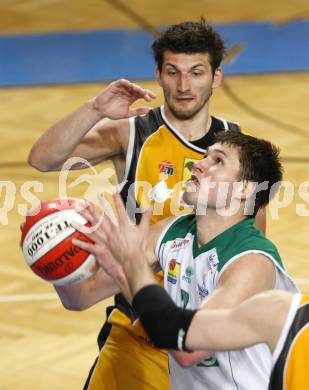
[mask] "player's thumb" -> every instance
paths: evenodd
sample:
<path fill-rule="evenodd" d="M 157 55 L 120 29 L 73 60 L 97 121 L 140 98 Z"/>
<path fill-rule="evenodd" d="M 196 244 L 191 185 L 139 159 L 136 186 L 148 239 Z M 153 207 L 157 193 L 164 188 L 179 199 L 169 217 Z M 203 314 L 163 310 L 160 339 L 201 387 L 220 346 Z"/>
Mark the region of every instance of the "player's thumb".
<path fill-rule="evenodd" d="M 150 109 L 147 107 L 139 107 L 135 109 L 133 109 L 129 110 L 133 113 L 132 116 L 144 115 L 148 113 Z"/>

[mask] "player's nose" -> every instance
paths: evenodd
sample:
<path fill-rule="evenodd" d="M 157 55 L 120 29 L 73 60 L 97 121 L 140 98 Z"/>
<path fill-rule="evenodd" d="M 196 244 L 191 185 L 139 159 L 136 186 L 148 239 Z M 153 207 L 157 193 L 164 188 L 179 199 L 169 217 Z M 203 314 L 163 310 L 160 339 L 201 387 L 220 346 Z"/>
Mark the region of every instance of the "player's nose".
<path fill-rule="evenodd" d="M 178 91 L 184 93 L 184 92 L 188 92 L 190 89 L 190 85 L 188 75 L 180 73 L 179 75 L 178 82 Z"/>

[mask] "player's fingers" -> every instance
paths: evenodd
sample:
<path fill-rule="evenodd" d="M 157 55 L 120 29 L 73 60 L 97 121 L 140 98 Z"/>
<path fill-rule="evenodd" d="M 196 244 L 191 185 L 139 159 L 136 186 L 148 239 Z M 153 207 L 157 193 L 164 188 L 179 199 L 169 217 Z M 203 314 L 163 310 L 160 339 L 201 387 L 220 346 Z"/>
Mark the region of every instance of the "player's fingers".
<path fill-rule="evenodd" d="M 146 91 L 145 89 L 138 85 L 139 84 L 129 82 L 129 86 L 131 93 L 136 95 L 137 96 L 141 97 L 142 95 L 143 97 Z"/>
<path fill-rule="evenodd" d="M 104 213 L 103 213 L 101 208 L 94 204 L 91 204 L 88 208 L 86 212 L 86 217 L 87 215 L 87 211 L 89 216 L 87 220 L 91 223 L 92 227 L 91 226 L 92 231 L 96 231 L 96 230 L 100 229 L 104 219 Z"/>
<path fill-rule="evenodd" d="M 95 254 L 95 245 L 91 243 L 86 242 L 75 238 L 73 238 L 72 241 L 73 245 L 75 245 L 82 249 L 83 249 L 93 254 Z"/>
<path fill-rule="evenodd" d="M 120 93 L 120 91 L 128 97 L 130 97 L 136 100 L 143 97 L 145 93 L 143 88 L 140 87 L 140 86 L 125 79 L 118 80 L 115 85 L 119 91 Z"/>
<path fill-rule="evenodd" d="M 91 213 L 90 214 L 90 209 L 88 208 L 86 209 L 82 209 L 78 211 L 79 216 L 80 215 L 87 221 L 92 225 L 96 224 L 95 223 L 95 221 Z"/>
<path fill-rule="evenodd" d="M 102 217 L 103 214 L 101 209 L 99 207 L 94 204 L 90 204 L 88 208 L 87 209 L 88 212 L 92 218 L 92 223 L 95 224 L 101 221 Z"/>
<path fill-rule="evenodd" d="M 129 109 L 128 113 L 129 117 L 134 116 L 144 115 L 148 113 L 150 109 L 147 107 L 139 107 L 135 109 Z"/>
<path fill-rule="evenodd" d="M 99 264 L 98 264 L 96 260 L 91 264 L 90 268 L 89 266 L 89 271 L 92 273 L 94 273 L 100 270 L 101 268 Z"/>
<path fill-rule="evenodd" d="M 151 90 L 145 89 L 140 86 L 139 85 L 134 83 L 128 82 L 128 84 L 126 84 L 127 88 L 130 90 L 131 95 L 133 95 L 136 99 L 141 98 L 145 99 L 146 101 L 150 101 L 156 98 L 156 95 Z"/>
<path fill-rule="evenodd" d="M 152 216 L 153 211 L 153 207 L 150 207 L 144 211 L 142 216 L 140 224 L 140 228 L 143 230 L 148 231 L 150 225 L 150 221 Z"/>
<path fill-rule="evenodd" d="M 145 91 L 145 100 L 150 101 L 157 98 L 156 94 L 152 91 L 147 89 Z"/>
<path fill-rule="evenodd" d="M 122 200 L 119 193 L 115 193 L 113 194 L 113 198 L 115 205 L 115 207 L 117 211 L 119 219 L 119 225 L 122 226 L 123 224 L 127 224 L 128 220 L 128 216 Z"/>
<path fill-rule="evenodd" d="M 132 84 L 129 80 L 125 79 L 120 79 L 116 81 L 115 81 L 110 84 L 110 86 L 114 87 L 120 90 L 128 90 L 132 89 L 131 84 Z"/>
<path fill-rule="evenodd" d="M 78 202 L 74 204 L 74 209 L 79 213 L 81 211 L 86 209 L 90 206 L 91 202 L 87 201 L 89 200 L 84 199 L 83 200 L 79 200 Z"/>
<path fill-rule="evenodd" d="M 98 196 L 99 201 L 102 206 L 104 212 L 106 216 L 110 219 L 113 224 L 117 226 L 118 224 L 118 222 L 113 209 L 109 202 L 107 200 L 105 196 L 101 193 Z"/>
<path fill-rule="evenodd" d="M 89 236 L 94 233 L 93 226 L 88 226 L 84 225 L 79 222 L 75 221 L 71 221 L 70 225 L 75 229 L 80 232 L 88 236 Z"/>

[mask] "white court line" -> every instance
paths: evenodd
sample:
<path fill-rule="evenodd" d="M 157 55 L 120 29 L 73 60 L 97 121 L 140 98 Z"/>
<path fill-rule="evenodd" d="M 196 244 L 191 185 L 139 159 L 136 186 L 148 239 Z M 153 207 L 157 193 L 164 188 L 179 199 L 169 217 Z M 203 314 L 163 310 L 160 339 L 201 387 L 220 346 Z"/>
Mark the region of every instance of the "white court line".
<path fill-rule="evenodd" d="M 294 280 L 296 284 L 307 285 L 309 284 L 309 278 L 296 278 L 292 279 Z"/>
<path fill-rule="evenodd" d="M 4 295 L 0 296 L 0 303 L 11 302 L 41 301 L 58 299 L 58 295 L 55 293 L 40 293 L 36 294 L 28 294 Z M 293 279 L 297 285 L 309 285 L 309 278 L 298 278 L 297 279 Z"/>
<path fill-rule="evenodd" d="M 40 293 L 36 294 L 24 294 L 8 295 L 4 295 L 0 296 L 0 303 L 3 302 L 13 302 L 30 301 L 34 301 L 51 300 L 58 299 L 58 295 L 55 293 Z"/>

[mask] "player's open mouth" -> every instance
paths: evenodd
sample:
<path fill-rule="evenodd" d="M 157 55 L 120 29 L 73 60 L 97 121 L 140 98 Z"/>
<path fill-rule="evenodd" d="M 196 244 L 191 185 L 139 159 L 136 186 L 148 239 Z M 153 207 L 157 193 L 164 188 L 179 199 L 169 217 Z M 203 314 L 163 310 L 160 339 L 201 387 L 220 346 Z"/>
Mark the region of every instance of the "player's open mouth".
<path fill-rule="evenodd" d="M 194 185 L 198 186 L 200 184 L 198 179 L 197 176 L 196 176 L 193 174 L 192 173 L 190 180 L 188 180 L 194 184 Z"/>

